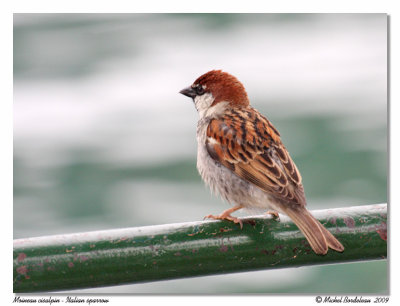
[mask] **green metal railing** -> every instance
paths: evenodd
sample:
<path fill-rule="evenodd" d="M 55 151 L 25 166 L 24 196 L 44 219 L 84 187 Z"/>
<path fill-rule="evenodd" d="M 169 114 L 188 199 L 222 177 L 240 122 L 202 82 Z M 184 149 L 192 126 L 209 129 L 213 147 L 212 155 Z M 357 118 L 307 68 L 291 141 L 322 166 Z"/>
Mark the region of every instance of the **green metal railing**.
<path fill-rule="evenodd" d="M 14 240 L 14 292 L 30 292 L 62 290 L 144 282 L 214 274 L 309 265 L 380 259 L 385 259 L 387 254 L 387 211 L 386 204 L 372 205 L 324 210 L 311 212 L 344 244 L 345 250 L 342 254 L 331 250 L 324 256 L 316 255 L 296 226 L 285 215 L 278 221 L 268 216 L 245 217 L 243 230 L 236 224 L 224 221 L 203 221 L 73 234 L 21 239 Z"/>

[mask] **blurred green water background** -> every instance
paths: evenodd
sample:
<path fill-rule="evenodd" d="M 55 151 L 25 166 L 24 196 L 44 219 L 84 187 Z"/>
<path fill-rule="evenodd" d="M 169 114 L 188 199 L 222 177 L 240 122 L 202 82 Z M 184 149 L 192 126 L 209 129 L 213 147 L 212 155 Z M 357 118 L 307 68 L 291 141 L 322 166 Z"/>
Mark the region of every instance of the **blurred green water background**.
<path fill-rule="evenodd" d="M 190 84 L 201 74 L 212 69 L 222 69 L 236 75 L 245 85 L 253 105 L 269 118 L 279 130 L 283 140 L 301 171 L 310 209 L 321 209 L 387 202 L 387 16 L 383 14 L 14 14 L 14 238 L 200 220 L 205 215 L 220 212 L 230 206 L 209 193 L 196 171 L 196 145 L 195 134 L 197 114 L 189 99 L 178 94 L 179 90 Z M 387 292 L 387 261 L 372 262 L 253 272 L 77 291 L 97 293 L 271 293 L 381 294 Z"/>

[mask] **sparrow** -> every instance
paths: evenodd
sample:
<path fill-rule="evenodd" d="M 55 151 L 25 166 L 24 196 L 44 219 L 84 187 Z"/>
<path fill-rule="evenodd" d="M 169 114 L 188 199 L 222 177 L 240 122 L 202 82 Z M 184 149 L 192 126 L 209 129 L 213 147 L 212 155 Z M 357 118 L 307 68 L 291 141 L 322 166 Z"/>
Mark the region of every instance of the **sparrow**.
<path fill-rule="evenodd" d="M 196 132 L 198 145 L 197 160 L 197 168 L 203 180 L 214 192 L 235 206 L 224 211 L 219 215 L 209 215 L 204 218 L 227 220 L 243 225 L 240 219 L 231 215 L 235 211 L 243 208 L 264 210 L 277 217 L 282 213 L 288 216 L 297 226 L 303 234 L 316 254 L 325 255 L 329 248 L 342 253 L 345 247 L 307 210 L 304 190 L 300 173 L 280 138 L 280 134 L 270 121 L 250 105 L 247 93 L 241 82 L 235 77 L 220 70 L 212 70 L 198 77 L 192 85 L 179 92 L 184 95 L 192 98 L 199 115 Z"/>

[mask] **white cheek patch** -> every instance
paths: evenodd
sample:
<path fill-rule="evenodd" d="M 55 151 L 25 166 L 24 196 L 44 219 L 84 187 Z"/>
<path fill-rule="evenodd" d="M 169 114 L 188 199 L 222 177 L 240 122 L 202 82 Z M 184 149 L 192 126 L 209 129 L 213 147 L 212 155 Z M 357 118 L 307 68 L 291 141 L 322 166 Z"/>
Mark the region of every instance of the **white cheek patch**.
<path fill-rule="evenodd" d="M 210 93 L 206 93 L 200 96 L 196 96 L 194 100 L 195 106 L 201 118 L 202 117 L 203 117 L 205 113 L 209 108 L 214 100 L 212 94 Z"/>
<path fill-rule="evenodd" d="M 195 106 L 199 114 L 200 118 L 209 117 L 215 118 L 221 115 L 225 112 L 227 108 L 229 103 L 227 102 L 218 102 L 215 106 L 211 106 L 214 101 L 214 99 L 211 93 L 206 93 L 200 96 L 196 96 L 194 100 Z"/>

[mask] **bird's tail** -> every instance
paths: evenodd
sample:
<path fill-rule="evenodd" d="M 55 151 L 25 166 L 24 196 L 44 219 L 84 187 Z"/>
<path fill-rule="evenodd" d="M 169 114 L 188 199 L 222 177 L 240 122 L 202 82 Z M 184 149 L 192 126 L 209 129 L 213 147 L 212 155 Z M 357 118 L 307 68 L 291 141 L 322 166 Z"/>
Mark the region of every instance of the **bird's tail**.
<path fill-rule="evenodd" d="M 307 240 L 316 254 L 326 255 L 329 248 L 339 252 L 343 252 L 344 248 L 342 244 L 315 218 L 311 214 L 306 208 L 302 207 L 303 208 L 285 208 L 283 212 L 289 216 L 298 227 L 305 236 Z"/>

